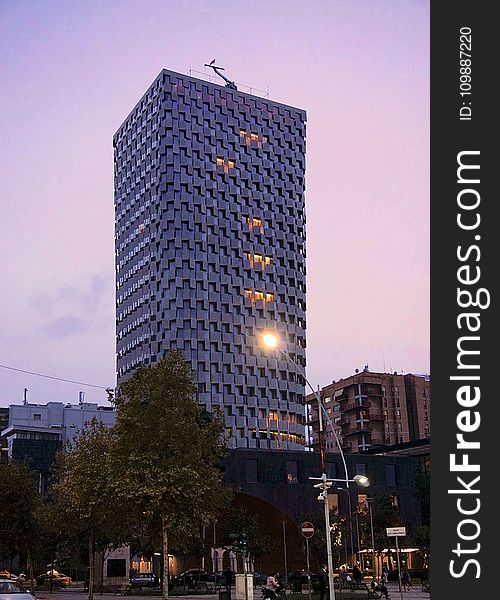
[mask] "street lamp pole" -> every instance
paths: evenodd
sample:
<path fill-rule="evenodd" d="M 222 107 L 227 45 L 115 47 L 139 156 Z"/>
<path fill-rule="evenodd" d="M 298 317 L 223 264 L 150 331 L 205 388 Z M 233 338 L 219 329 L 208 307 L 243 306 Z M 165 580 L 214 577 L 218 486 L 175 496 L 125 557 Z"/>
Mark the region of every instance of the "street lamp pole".
<path fill-rule="evenodd" d="M 329 600 L 335 600 L 334 578 L 333 571 L 333 561 L 331 541 L 331 531 L 329 511 L 328 500 L 328 490 L 333 483 L 327 479 L 326 473 L 323 473 L 321 478 L 309 478 L 312 479 L 319 479 L 320 483 L 313 486 L 322 490 L 317 499 L 324 502 L 325 529 L 326 531 L 327 556 L 328 570 L 329 592 Z"/>
<path fill-rule="evenodd" d="M 368 505 L 369 509 L 370 524 L 371 532 L 372 550 L 373 576 L 375 577 L 376 558 L 375 551 L 374 533 L 373 520 L 371 501 L 374 499 L 372 498 L 367 498 Z"/>
<path fill-rule="evenodd" d="M 352 508 L 350 492 L 349 490 L 344 488 L 338 487 L 334 488 L 336 489 L 347 493 L 348 500 L 349 516 L 350 540 L 351 550 L 351 559 L 355 558 L 354 557 L 354 543 L 353 538 L 352 515 Z"/>

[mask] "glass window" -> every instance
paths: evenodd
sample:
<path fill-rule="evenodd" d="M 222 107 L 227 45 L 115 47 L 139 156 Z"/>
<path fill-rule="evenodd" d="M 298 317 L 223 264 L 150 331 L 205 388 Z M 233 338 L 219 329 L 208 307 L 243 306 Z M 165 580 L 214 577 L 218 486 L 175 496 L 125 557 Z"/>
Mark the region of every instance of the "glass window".
<path fill-rule="evenodd" d="M 290 484 L 297 484 L 298 482 L 298 469 L 297 462 L 295 461 L 287 461 L 286 465 L 287 469 L 287 483 Z"/>
<path fill-rule="evenodd" d="M 356 464 L 356 474 L 358 475 L 362 475 L 366 476 L 366 464 Z"/>

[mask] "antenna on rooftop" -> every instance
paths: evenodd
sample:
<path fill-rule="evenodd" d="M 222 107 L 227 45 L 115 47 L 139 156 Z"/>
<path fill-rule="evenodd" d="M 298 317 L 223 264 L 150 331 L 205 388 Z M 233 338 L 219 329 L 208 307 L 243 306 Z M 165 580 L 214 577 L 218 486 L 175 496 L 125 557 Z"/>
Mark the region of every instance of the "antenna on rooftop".
<path fill-rule="evenodd" d="M 23 405 L 27 405 L 28 401 L 27 403 L 28 388 L 24 388 L 24 394 L 23 401 Z"/>
<path fill-rule="evenodd" d="M 214 70 L 215 73 L 225 81 L 226 81 L 226 87 L 231 88 L 229 89 L 237 90 L 236 84 L 220 72 L 225 70 L 224 67 L 218 66 L 215 63 L 215 59 L 213 59 L 210 63 L 203 65 L 210 68 Z"/>

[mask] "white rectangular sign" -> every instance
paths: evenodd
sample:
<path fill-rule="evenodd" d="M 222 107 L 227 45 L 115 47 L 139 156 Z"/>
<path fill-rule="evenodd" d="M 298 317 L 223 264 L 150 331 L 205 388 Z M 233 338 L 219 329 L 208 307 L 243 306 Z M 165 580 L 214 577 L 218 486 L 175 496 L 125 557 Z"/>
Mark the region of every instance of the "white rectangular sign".
<path fill-rule="evenodd" d="M 386 528 L 387 535 L 388 537 L 397 536 L 406 536 L 406 528 L 404 527 L 394 527 L 390 528 Z"/>

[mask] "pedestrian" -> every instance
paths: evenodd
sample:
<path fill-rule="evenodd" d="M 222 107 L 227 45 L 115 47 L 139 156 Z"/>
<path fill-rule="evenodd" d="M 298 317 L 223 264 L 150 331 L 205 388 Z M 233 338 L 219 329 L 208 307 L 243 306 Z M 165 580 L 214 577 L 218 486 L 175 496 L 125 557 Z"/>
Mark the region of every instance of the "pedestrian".
<path fill-rule="evenodd" d="M 404 591 L 408 591 L 413 588 L 411 581 L 410 575 L 408 570 L 405 566 L 402 571 L 401 578 L 402 583 Z"/>
<path fill-rule="evenodd" d="M 377 582 L 373 577 L 370 585 L 372 590 L 380 592 L 385 599 L 389 598 L 388 590 L 385 584 L 386 583 L 382 581 L 380 582 L 381 583 Z"/>
<path fill-rule="evenodd" d="M 356 563 L 353 568 L 353 576 L 354 582 L 358 585 L 361 583 L 362 579 L 362 575 L 361 571 L 359 567 L 359 563 Z"/>
<path fill-rule="evenodd" d="M 227 600 L 231 600 L 231 588 L 233 580 L 233 573 L 229 565 L 224 573 L 224 576 L 225 585 Z"/>
<path fill-rule="evenodd" d="M 340 584 L 341 589 L 343 587 L 347 588 L 349 579 L 348 578 L 348 573 L 345 567 L 346 566 L 342 566 L 340 572 Z"/>
<path fill-rule="evenodd" d="M 326 591 L 328 588 L 329 581 L 328 577 L 327 568 L 326 566 L 323 566 L 320 572 L 319 577 L 318 584 L 318 588 L 320 595 L 320 600 L 324 600 Z"/>
<path fill-rule="evenodd" d="M 386 563 L 383 564 L 382 573 L 382 581 L 385 583 L 389 582 L 388 581 L 388 577 L 389 571 L 388 567 Z"/>
<path fill-rule="evenodd" d="M 267 592 L 267 597 L 271 600 L 276 600 L 276 590 L 278 586 L 278 583 L 275 577 L 275 575 L 269 575 L 267 579 L 265 588 Z"/>
<path fill-rule="evenodd" d="M 277 595 L 281 594 L 281 593 L 285 588 L 280 573 L 276 573 L 275 576 L 276 584 L 277 582 L 276 593 Z"/>

